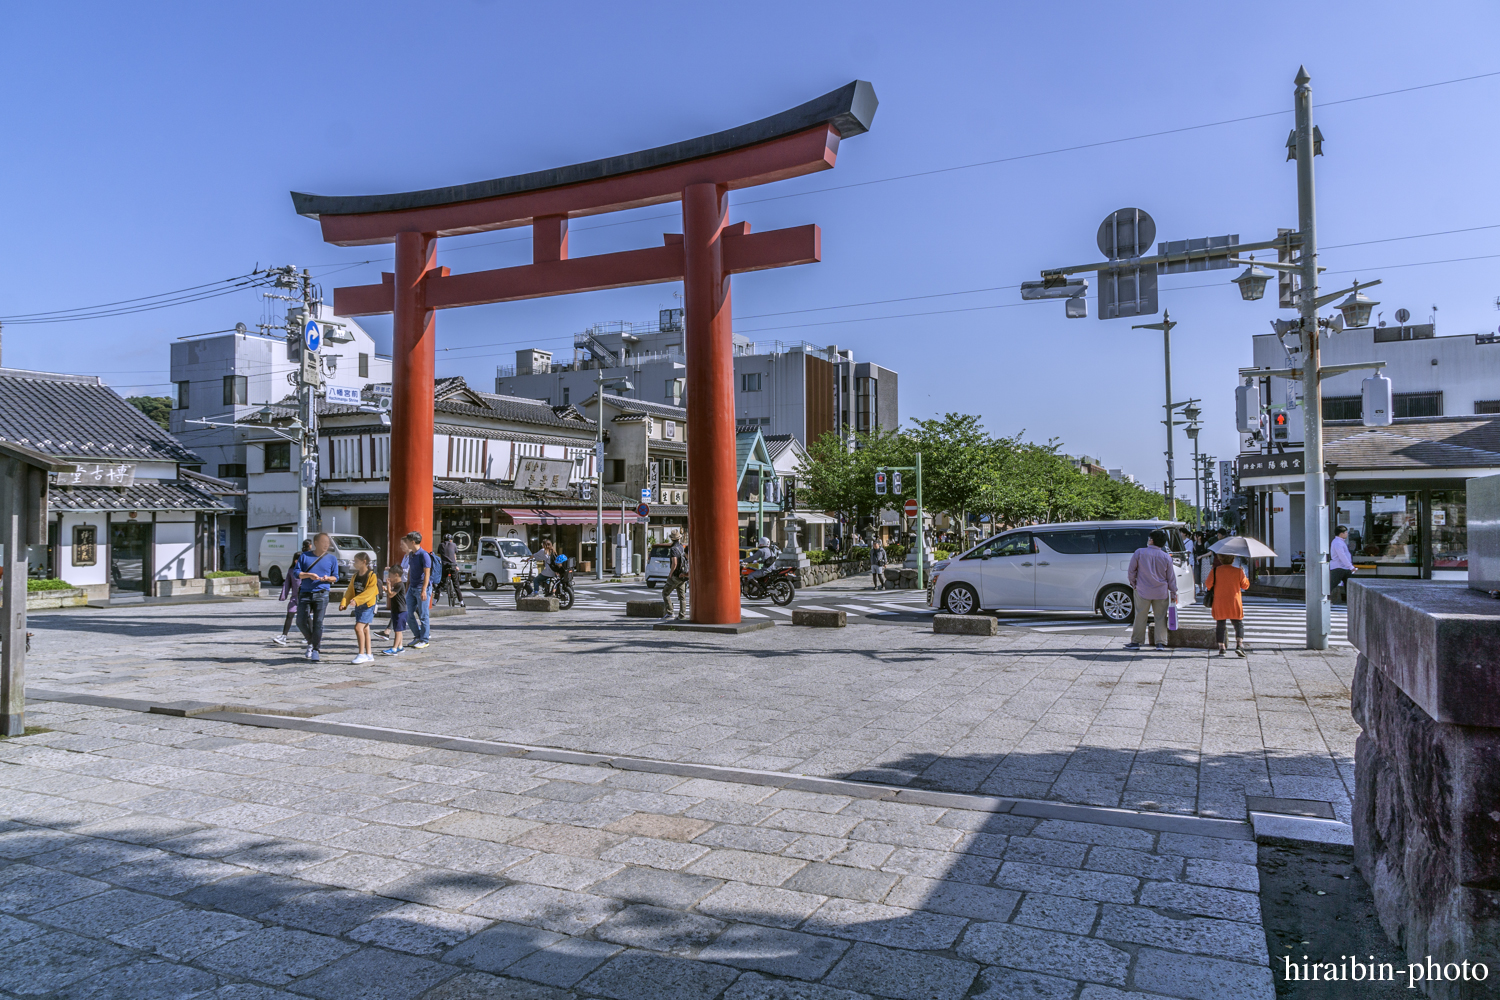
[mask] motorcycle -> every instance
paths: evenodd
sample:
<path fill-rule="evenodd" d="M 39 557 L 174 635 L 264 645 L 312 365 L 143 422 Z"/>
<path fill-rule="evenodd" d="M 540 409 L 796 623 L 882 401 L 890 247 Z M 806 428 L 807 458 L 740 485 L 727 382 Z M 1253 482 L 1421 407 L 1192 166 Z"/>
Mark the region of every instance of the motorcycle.
<path fill-rule="evenodd" d="M 778 606 L 788 606 L 795 597 L 795 591 L 798 579 L 796 566 L 785 565 L 772 567 L 762 576 L 757 579 L 751 579 L 751 575 L 757 568 L 753 563 L 741 561 L 741 592 L 744 597 L 751 599 L 760 599 L 768 596 Z"/>
<path fill-rule="evenodd" d="M 556 576 L 541 577 L 538 593 L 544 596 L 557 597 L 560 610 L 569 610 L 573 605 L 575 597 L 572 582 L 572 561 L 570 560 L 562 570 L 558 571 Z M 514 583 L 515 596 L 517 601 L 531 593 L 537 580 L 535 576 L 535 558 L 530 558 L 525 561 L 527 566 L 527 574 L 525 578 Z"/>

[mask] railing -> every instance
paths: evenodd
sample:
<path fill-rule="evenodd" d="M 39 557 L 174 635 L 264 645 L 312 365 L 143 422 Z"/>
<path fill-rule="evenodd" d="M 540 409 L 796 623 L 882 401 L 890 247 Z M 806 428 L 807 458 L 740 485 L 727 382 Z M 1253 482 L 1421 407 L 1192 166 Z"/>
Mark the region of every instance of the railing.
<path fill-rule="evenodd" d="M 750 342 L 734 345 L 733 351 L 736 356 L 767 355 L 791 353 L 805 353 L 835 363 L 841 359 L 826 346 L 820 346 L 804 341 L 786 342 L 775 340 Z M 587 332 L 575 334 L 575 350 L 589 350 L 588 336 L 621 332 L 620 327 L 631 328 L 623 331 L 644 334 L 659 333 L 656 324 L 636 324 L 620 321 L 609 324 L 596 324 Z M 625 345 L 623 362 L 625 367 L 668 361 L 685 360 L 685 350 L 673 347 L 663 351 L 633 352 Z M 591 356 L 570 363 L 536 362 L 529 374 L 543 374 L 593 370 L 598 366 L 597 360 Z M 500 379 L 514 377 L 518 374 L 515 364 L 496 366 L 496 377 Z M 605 331 L 604 327 L 616 327 Z"/>

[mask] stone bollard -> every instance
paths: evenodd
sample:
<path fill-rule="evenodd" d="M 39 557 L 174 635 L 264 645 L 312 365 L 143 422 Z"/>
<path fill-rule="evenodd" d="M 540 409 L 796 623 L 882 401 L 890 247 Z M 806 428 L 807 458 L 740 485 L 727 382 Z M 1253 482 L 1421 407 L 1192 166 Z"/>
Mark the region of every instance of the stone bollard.
<path fill-rule="evenodd" d="M 825 628 L 841 628 L 846 627 L 846 612 L 839 610 L 820 610 L 794 609 L 792 616 L 792 625 Z"/>
<path fill-rule="evenodd" d="M 1359 651 L 1352 688 L 1352 714 L 1362 730 L 1356 741 L 1356 786 L 1352 822 L 1356 865 L 1373 891 L 1377 916 L 1388 937 L 1404 946 L 1409 962 L 1484 963 L 1494 978 L 1500 968 L 1500 762 L 1500 602 L 1476 590 L 1425 581 L 1349 580 L 1348 638 Z M 1449 1000 L 1486 996 L 1490 983 L 1425 981 L 1426 995 Z"/>
<path fill-rule="evenodd" d="M 998 635 L 998 619 L 988 615 L 960 615 L 938 614 L 933 617 L 933 633 L 943 634 L 994 636 Z"/>
<path fill-rule="evenodd" d="M 666 607 L 664 602 L 660 600 L 637 600 L 626 602 L 626 617 L 649 618 L 662 618 L 666 613 Z"/>
<path fill-rule="evenodd" d="M 1216 649 L 1217 645 L 1215 641 L 1216 629 L 1211 626 L 1188 626 L 1184 625 L 1175 630 L 1166 630 L 1167 641 L 1166 645 L 1171 648 Z"/>
<path fill-rule="evenodd" d="M 556 597 L 536 596 L 534 597 L 524 597 L 517 599 L 516 605 L 517 611 L 532 612 L 559 612 L 559 603 Z"/>

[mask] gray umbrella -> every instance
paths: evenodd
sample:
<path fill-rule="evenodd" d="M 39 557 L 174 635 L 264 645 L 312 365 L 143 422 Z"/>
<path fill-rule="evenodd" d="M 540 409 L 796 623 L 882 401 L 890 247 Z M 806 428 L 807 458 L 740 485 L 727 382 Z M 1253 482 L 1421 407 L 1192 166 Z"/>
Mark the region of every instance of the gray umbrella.
<path fill-rule="evenodd" d="M 1210 551 L 1217 553 L 1246 558 L 1273 558 L 1277 556 L 1273 550 L 1258 540 L 1247 536 L 1230 536 L 1219 541 L 1210 546 Z"/>

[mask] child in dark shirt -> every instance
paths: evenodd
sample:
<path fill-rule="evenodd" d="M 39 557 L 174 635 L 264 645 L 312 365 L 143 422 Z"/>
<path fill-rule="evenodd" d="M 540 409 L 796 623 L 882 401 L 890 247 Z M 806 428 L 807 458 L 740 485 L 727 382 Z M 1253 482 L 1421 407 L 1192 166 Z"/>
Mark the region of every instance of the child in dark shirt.
<path fill-rule="evenodd" d="M 397 655 L 403 652 L 402 634 L 406 626 L 407 611 L 406 598 L 406 589 L 403 583 L 400 566 L 393 565 L 387 568 L 387 605 L 390 615 L 390 631 L 392 639 L 391 647 L 383 650 L 383 655 Z"/>

